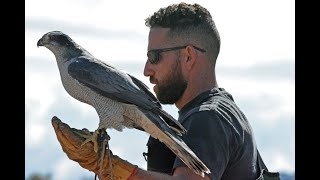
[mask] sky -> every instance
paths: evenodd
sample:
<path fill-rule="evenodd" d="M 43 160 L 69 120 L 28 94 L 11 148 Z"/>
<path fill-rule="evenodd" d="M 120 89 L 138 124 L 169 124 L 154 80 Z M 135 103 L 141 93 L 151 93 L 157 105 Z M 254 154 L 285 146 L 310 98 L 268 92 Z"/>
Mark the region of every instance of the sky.
<path fill-rule="evenodd" d="M 98 116 L 93 108 L 72 98 L 63 88 L 54 55 L 51 51 L 43 47 L 37 47 L 37 41 L 47 32 L 57 30 L 64 32 L 97 58 L 133 75 L 145 83 L 152 91 L 152 87 L 147 77 L 143 76 L 143 70 L 146 60 L 148 34 L 149 30 L 144 23 L 144 19 L 160 8 L 181 1 L 152 0 L 130 1 L 119 0 L 115 1 L 101 0 L 57 0 L 53 1 L 43 0 L 26 0 L 25 9 L 25 178 L 29 177 L 32 172 L 51 176 L 53 180 L 67 180 L 93 178 L 94 174 L 83 168 L 66 156 L 57 140 L 51 124 L 51 117 L 56 116 L 72 127 L 80 129 L 85 128 L 94 131 L 98 126 Z M 217 79 L 219 86 L 224 88 L 233 95 L 235 101 L 245 114 L 252 127 L 259 151 L 270 171 L 295 173 L 295 23 L 295 6 L 294 1 L 288 0 L 250 0 L 200 1 L 183 1 L 189 3 L 198 3 L 209 10 L 215 22 L 221 37 L 221 47 L 216 68 Z M 146 170 L 146 162 L 141 154 L 147 151 L 148 134 L 132 129 L 126 129 L 121 132 L 113 130 L 107 131 L 111 137 L 110 146 L 113 153 Z M 163 105 L 164 109 L 177 119 L 177 108 L 173 105 Z"/>

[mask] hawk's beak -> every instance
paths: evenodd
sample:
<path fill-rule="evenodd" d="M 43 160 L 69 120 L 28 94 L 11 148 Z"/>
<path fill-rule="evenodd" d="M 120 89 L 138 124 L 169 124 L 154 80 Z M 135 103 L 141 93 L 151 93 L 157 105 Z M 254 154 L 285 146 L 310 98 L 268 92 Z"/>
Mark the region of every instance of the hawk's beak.
<path fill-rule="evenodd" d="M 42 37 L 39 41 L 38 39 L 37 46 L 37 47 L 42 46 L 43 46 L 43 42 Z"/>

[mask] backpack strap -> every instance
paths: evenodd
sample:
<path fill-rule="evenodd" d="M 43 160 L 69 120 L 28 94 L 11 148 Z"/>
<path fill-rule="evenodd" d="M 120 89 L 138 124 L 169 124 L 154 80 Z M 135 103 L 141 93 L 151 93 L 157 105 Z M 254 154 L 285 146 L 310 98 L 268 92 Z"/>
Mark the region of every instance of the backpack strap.
<path fill-rule="evenodd" d="M 257 148 L 257 154 L 258 166 L 260 167 L 258 167 L 261 173 L 262 169 L 265 169 L 267 172 L 268 170 L 262 159 L 258 150 Z"/>
<path fill-rule="evenodd" d="M 280 173 L 278 172 L 269 172 L 260 155 L 258 150 L 257 149 L 257 154 L 258 166 L 260 167 L 258 167 L 260 171 L 260 174 L 257 180 L 280 180 Z"/>

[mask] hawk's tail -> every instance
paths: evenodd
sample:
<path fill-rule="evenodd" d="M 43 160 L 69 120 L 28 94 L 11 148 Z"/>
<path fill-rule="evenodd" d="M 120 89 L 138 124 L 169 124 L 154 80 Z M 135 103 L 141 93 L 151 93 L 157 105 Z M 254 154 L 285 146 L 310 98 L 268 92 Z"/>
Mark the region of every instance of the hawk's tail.
<path fill-rule="evenodd" d="M 160 140 L 158 141 L 162 142 L 193 171 L 203 177 L 204 177 L 204 173 L 210 174 L 210 171 L 206 166 L 185 143 L 173 130 L 166 126 L 162 126 L 160 125 L 158 126 L 151 121 L 146 118 L 141 118 L 140 125 L 142 128 L 154 138 Z"/>
<path fill-rule="evenodd" d="M 184 142 L 180 137 L 172 135 L 169 133 L 165 132 L 162 136 L 160 134 L 159 140 L 161 141 L 173 152 L 191 169 L 196 173 L 203 177 L 204 177 L 204 173 L 210 174 L 210 171 L 206 166 L 194 153 Z"/>
<path fill-rule="evenodd" d="M 180 137 L 176 131 L 171 127 L 163 124 L 163 120 L 158 115 L 145 110 L 141 109 L 143 111 L 136 109 L 136 106 L 128 105 L 126 107 L 128 113 L 124 113 L 124 117 L 125 116 L 133 121 L 132 122 L 148 133 L 154 138 L 162 142 L 193 171 L 203 177 L 204 177 L 204 173 L 210 174 L 210 170 L 206 166 L 185 143 Z M 174 120 L 173 126 L 174 125 L 179 121 Z"/>

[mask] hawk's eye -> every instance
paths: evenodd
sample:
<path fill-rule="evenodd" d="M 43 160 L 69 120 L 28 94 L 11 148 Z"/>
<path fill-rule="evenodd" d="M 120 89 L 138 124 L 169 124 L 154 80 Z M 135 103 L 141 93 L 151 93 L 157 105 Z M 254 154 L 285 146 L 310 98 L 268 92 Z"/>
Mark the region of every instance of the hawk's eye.
<path fill-rule="evenodd" d="M 54 36 L 50 35 L 48 36 L 49 40 L 52 40 L 54 38 L 52 37 Z"/>

